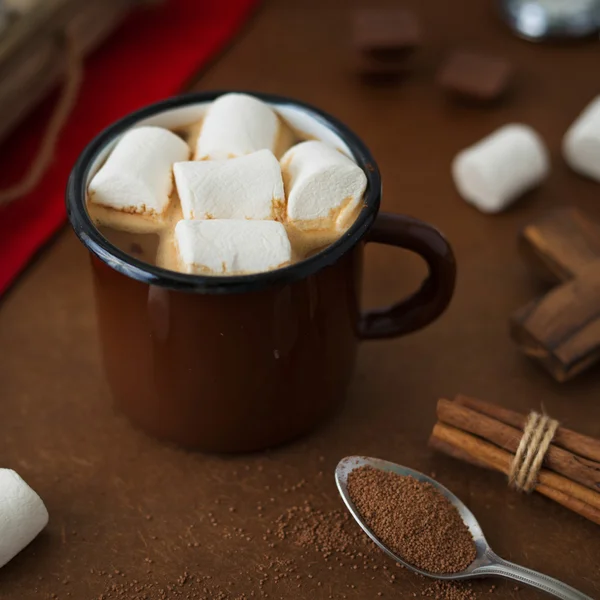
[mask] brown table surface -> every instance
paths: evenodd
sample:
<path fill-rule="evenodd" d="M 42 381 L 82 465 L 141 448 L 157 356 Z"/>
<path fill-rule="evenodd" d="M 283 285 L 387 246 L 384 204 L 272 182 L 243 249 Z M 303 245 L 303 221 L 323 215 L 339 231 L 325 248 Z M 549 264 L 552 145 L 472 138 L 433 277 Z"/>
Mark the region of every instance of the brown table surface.
<path fill-rule="evenodd" d="M 593 597 L 600 597 L 600 528 L 537 495 L 522 497 L 508 490 L 504 478 L 432 453 L 425 444 L 433 423 L 436 398 L 461 391 L 523 410 L 543 404 L 552 415 L 579 431 L 600 437 L 600 368 L 561 386 L 519 353 L 507 335 L 507 316 L 541 290 L 517 255 L 515 240 L 519 227 L 555 206 L 576 205 L 600 217 L 600 187 L 571 173 L 559 155 L 561 136 L 585 104 L 598 92 L 599 43 L 555 47 L 529 44 L 513 37 L 494 16 L 490 2 L 472 0 L 404 2 L 418 9 L 425 33 L 425 46 L 416 57 L 413 74 L 397 86 L 368 87 L 353 77 L 349 48 L 349 3 L 344 0 L 276 1 L 268 2 L 233 48 L 202 77 L 196 88 L 239 88 L 284 94 L 310 102 L 338 116 L 363 137 L 380 163 L 384 181 L 384 210 L 413 214 L 439 226 L 454 244 L 459 267 L 457 293 L 449 311 L 432 327 L 400 340 L 363 344 L 346 408 L 335 420 L 304 440 L 266 454 L 223 458 L 183 452 L 160 444 L 135 431 L 113 411 L 100 366 L 86 251 L 66 229 L 7 294 L 0 307 L 0 464 L 16 469 L 41 495 L 50 511 L 50 524 L 40 537 L 0 572 L 0 599 L 22 600 L 42 598 L 98 598 L 110 590 L 114 569 L 124 572 L 117 580 L 153 582 L 147 598 L 184 597 L 194 591 L 194 581 L 168 591 L 186 569 L 194 576 L 212 575 L 211 583 L 226 590 L 225 599 L 258 595 L 257 568 L 267 554 L 295 561 L 304 586 L 285 580 L 262 587 L 273 598 L 344 598 L 404 597 L 419 593 L 428 583 L 400 570 L 393 586 L 382 573 L 348 569 L 337 564 L 329 571 L 318 553 L 300 552 L 291 539 L 270 550 L 262 538 L 265 528 L 291 505 L 310 499 L 325 510 L 339 507 L 332 471 L 341 456 L 360 453 L 387 458 L 436 475 L 472 507 L 493 547 L 505 557 L 569 582 Z M 456 151 L 510 120 L 528 123 L 540 132 L 551 149 L 553 166 L 550 180 L 504 215 L 485 217 L 459 199 L 450 179 L 449 164 Z M 460 46 L 508 56 L 518 69 L 511 98 L 494 108 L 465 108 L 446 103 L 433 81 L 435 69 L 447 51 Z M 380 247 L 370 247 L 366 263 L 365 304 L 384 304 L 407 292 L 423 275 L 423 265 L 414 257 Z M 499 582 L 494 597 L 530 599 L 539 594 Z M 225 534 L 233 527 L 243 527 L 253 539 Z M 282 490 L 303 478 L 308 483 L 293 493 Z M 264 517 L 259 518 L 255 503 L 265 502 Z M 211 511 L 219 524 L 211 526 Z"/>

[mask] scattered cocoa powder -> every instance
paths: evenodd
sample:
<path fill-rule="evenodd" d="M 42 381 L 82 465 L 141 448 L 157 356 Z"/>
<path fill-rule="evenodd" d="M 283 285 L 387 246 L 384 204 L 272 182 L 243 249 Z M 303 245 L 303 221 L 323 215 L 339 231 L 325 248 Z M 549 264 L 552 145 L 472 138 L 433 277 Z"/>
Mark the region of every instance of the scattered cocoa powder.
<path fill-rule="evenodd" d="M 291 538 L 294 543 L 304 548 L 312 548 L 322 554 L 324 558 L 328 558 L 334 553 L 344 554 L 349 551 L 356 552 L 361 545 L 363 535 L 352 525 L 351 518 L 346 511 L 336 510 L 326 512 L 314 508 L 308 501 L 301 505 L 291 507 L 276 519 L 274 531 L 275 536 L 281 540 Z"/>
<path fill-rule="evenodd" d="M 444 581 L 437 581 L 421 592 L 421 596 L 426 597 L 433 598 L 437 600 L 476 600 L 477 596 L 471 588 L 470 584 L 463 584 Z"/>
<path fill-rule="evenodd" d="M 367 585 L 373 597 L 391 598 L 394 585 L 407 577 L 414 578 L 418 596 L 448 600 L 474 600 L 476 586 L 472 589 L 465 584 L 438 583 L 433 585 L 426 578 L 407 573 L 400 565 L 389 561 L 362 531 L 345 509 L 340 508 L 339 499 L 332 488 L 331 494 L 324 493 L 320 482 L 323 474 L 320 470 L 314 479 L 289 480 L 280 474 L 276 474 L 277 482 L 258 481 L 252 504 L 234 504 L 231 497 L 217 497 L 204 507 L 204 518 L 216 535 L 235 541 L 226 555 L 229 565 L 236 565 L 229 581 L 207 574 L 202 568 L 202 558 L 207 551 L 206 542 L 195 539 L 196 524 L 192 521 L 180 534 L 180 559 L 175 553 L 177 546 L 169 545 L 169 554 L 182 565 L 179 577 L 166 577 L 161 565 L 165 556 L 164 542 L 153 530 L 159 518 L 146 512 L 141 512 L 139 526 L 143 531 L 147 555 L 141 555 L 135 575 L 114 566 L 105 569 L 91 568 L 89 574 L 100 594 L 93 596 L 93 600 L 274 600 L 314 597 L 342 600 L 366 596 Z M 235 557 L 238 546 L 252 545 L 253 561 Z M 71 585 L 64 582 L 59 593 L 53 595 L 53 600 L 69 600 Z M 265 460 L 256 471 L 262 473 L 270 466 Z M 248 506 L 255 507 L 252 514 L 248 513 Z M 237 473 L 249 470 L 244 467 Z"/>
<path fill-rule="evenodd" d="M 476 548 L 472 537 L 455 507 L 434 486 L 411 477 L 383 471 L 367 466 L 362 466 L 352 471 L 348 477 L 348 491 L 353 502 L 367 524 L 380 540 L 408 563 L 430 573 L 442 574 L 457 573 L 467 568 L 476 557 Z"/>

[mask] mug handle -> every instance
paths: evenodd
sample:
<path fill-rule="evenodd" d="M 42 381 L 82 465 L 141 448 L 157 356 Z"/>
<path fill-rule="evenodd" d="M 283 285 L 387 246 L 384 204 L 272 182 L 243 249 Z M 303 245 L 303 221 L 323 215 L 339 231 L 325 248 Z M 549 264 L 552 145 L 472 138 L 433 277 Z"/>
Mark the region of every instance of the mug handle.
<path fill-rule="evenodd" d="M 385 213 L 379 213 L 365 241 L 398 247 L 409 250 L 421 256 L 428 265 L 429 273 L 418 290 L 403 300 L 388 307 L 363 313 L 360 318 L 358 328 L 359 338 L 364 340 L 397 337 L 421 329 L 436 319 L 447 307 L 452 297 L 455 285 L 456 273 L 456 264 L 453 252 L 449 244 L 440 232 L 432 226 L 408 216 Z"/>

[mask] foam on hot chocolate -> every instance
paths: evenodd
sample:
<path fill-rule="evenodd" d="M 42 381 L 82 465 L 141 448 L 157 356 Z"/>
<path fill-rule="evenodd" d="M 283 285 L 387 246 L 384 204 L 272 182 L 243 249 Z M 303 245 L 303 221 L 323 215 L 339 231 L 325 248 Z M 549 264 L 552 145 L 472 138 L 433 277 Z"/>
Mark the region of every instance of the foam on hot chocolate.
<path fill-rule="evenodd" d="M 209 108 L 202 121 L 177 130 L 177 135 L 167 130 L 154 127 L 139 127 L 125 134 L 93 179 L 89 187 L 88 211 L 101 232 L 109 242 L 137 259 L 174 271 L 205 274 L 244 273 L 263 271 L 300 261 L 319 252 L 337 240 L 358 215 L 367 178 L 355 163 L 336 149 L 322 142 L 306 141 L 307 135 L 297 132 L 277 115 L 270 106 L 255 98 L 238 94 L 229 94 L 219 98 Z M 155 164 L 144 156 L 143 170 L 135 161 L 134 143 L 120 148 L 130 133 L 155 128 L 177 139 L 178 150 L 168 157 L 162 149 Z M 208 155 L 214 158 L 228 145 L 228 158 L 188 160 L 190 148 L 216 148 L 217 137 L 211 132 L 221 111 L 228 114 L 232 106 L 243 106 L 242 114 L 255 115 L 256 121 L 244 124 L 240 136 L 230 127 L 222 136 L 220 150 Z M 120 179 L 140 182 L 143 193 L 153 198 L 152 202 L 133 204 L 128 187 L 124 200 L 118 197 Z M 111 202 L 98 203 L 99 181 L 110 192 Z M 289 252 L 271 254 L 271 247 L 289 247 Z M 282 161 L 283 173 L 277 157 L 289 150 Z M 212 221 L 220 221 L 215 225 L 195 225 Z M 233 121 L 241 127 L 239 119 L 229 114 Z M 259 225 L 243 224 L 246 218 Z M 285 137 L 287 145 L 276 147 Z M 274 129 L 270 113 L 276 116 Z M 150 185 L 154 178 L 159 184 Z M 133 176 L 127 178 L 129 168 Z"/>

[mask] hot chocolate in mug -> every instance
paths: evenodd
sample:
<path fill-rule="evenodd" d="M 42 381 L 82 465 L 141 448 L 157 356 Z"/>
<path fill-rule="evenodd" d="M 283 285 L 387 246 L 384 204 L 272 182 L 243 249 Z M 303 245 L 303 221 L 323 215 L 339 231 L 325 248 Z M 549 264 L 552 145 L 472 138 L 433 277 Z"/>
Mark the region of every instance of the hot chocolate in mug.
<path fill-rule="evenodd" d="M 124 131 L 143 124 L 175 129 L 199 121 L 210 103 L 225 92 L 208 92 L 175 97 L 138 110 L 107 128 L 86 147 L 72 171 L 67 188 L 67 206 L 70 223 L 80 240 L 90 251 L 100 341 L 105 372 L 116 405 L 135 425 L 152 435 L 191 448 L 221 452 L 253 451 L 280 444 L 306 433 L 332 415 L 341 404 L 351 379 L 359 341 L 401 336 L 426 326 L 445 310 L 453 293 L 456 269 L 451 247 L 434 227 L 408 216 L 380 213 L 381 181 L 378 166 L 361 139 L 335 118 L 307 104 L 284 97 L 251 93 L 271 106 L 293 129 L 342 149 L 364 170 L 368 181 L 363 207 L 354 223 L 337 241 L 301 262 L 266 272 L 246 275 L 216 276 L 179 273 L 148 264 L 112 245 L 96 227 L 86 208 L 88 184 Z M 364 244 L 379 243 L 407 249 L 421 255 L 430 269 L 427 278 L 414 294 L 389 307 L 365 313 L 359 309 Z"/>

